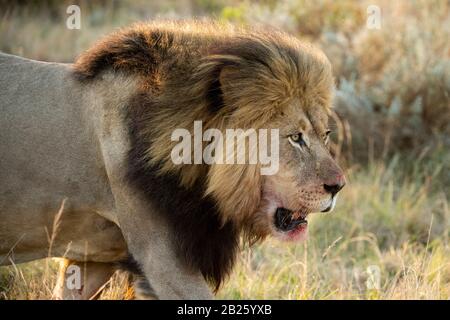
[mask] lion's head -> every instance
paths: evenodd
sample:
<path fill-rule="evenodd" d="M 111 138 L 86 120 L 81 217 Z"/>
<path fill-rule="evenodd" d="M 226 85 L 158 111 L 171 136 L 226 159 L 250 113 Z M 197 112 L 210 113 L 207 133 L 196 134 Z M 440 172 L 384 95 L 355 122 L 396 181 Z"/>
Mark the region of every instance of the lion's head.
<path fill-rule="evenodd" d="M 337 194 L 345 184 L 345 179 L 342 171 L 331 156 L 328 149 L 328 136 L 330 132 L 327 125 L 327 116 L 324 110 L 316 110 L 316 115 L 311 115 L 302 108 L 298 106 L 287 106 L 287 110 L 276 119 L 274 125 L 280 128 L 280 163 L 278 172 L 274 175 L 266 176 L 262 182 L 262 195 L 256 214 L 259 228 L 263 228 L 262 232 L 269 232 L 279 238 L 287 240 L 304 239 L 307 229 L 306 217 L 312 212 L 327 212 L 333 210 L 336 202 Z"/>
<path fill-rule="evenodd" d="M 333 90 L 333 79 L 329 61 L 320 51 L 285 34 L 274 32 L 262 34 L 252 34 L 227 48 L 225 52 L 207 59 L 206 68 L 216 68 L 223 102 L 218 114 L 222 116 L 222 128 L 275 128 L 279 130 L 279 168 L 275 174 L 262 176 L 259 169 L 261 165 L 213 165 L 208 172 L 208 183 L 207 192 L 217 199 L 223 218 L 237 221 L 246 227 L 250 238 L 260 238 L 270 234 L 285 240 L 303 239 L 306 234 L 307 224 L 306 218 L 309 213 L 331 211 L 335 206 L 337 194 L 345 184 L 344 173 L 329 153 L 328 142 L 330 131 L 328 124 Z"/>

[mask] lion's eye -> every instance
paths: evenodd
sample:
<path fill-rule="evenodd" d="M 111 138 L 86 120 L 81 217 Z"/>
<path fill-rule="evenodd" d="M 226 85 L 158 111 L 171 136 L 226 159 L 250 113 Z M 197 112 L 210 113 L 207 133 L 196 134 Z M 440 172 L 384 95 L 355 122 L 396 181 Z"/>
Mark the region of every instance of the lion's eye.
<path fill-rule="evenodd" d="M 302 133 L 297 133 L 289 136 L 289 137 L 292 142 L 301 146 L 306 146 L 306 144 L 303 138 Z"/>

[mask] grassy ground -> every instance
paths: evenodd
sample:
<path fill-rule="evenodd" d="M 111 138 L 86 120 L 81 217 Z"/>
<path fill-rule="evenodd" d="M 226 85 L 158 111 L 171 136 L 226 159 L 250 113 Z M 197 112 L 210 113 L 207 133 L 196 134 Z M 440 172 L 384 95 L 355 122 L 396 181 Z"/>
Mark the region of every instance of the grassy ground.
<path fill-rule="evenodd" d="M 349 184 L 342 193 L 335 211 L 328 214 L 318 214 L 311 219 L 309 240 L 301 244 L 291 244 L 270 240 L 250 248 L 246 248 L 240 256 L 237 267 L 219 294 L 219 298 L 230 299 L 400 299 L 450 299 L 450 258 L 449 235 L 450 215 L 448 197 L 440 185 L 441 177 L 448 173 L 448 167 L 444 167 L 442 160 L 450 163 L 450 153 L 446 152 L 444 160 L 441 154 L 424 155 L 422 160 L 407 169 L 403 158 L 395 157 L 386 163 L 372 163 L 365 167 L 353 167 L 348 170 Z M 0 269 L 0 299 L 50 299 L 58 264 L 54 260 L 49 259 Z M 103 295 L 103 299 L 123 299 L 126 293 L 126 275 L 117 274 Z"/>
<path fill-rule="evenodd" d="M 342 163 L 346 163 L 349 182 L 340 196 L 336 210 L 329 214 L 318 214 L 311 219 L 309 240 L 301 244 L 288 244 L 270 240 L 243 251 L 232 275 L 218 294 L 220 298 L 231 299 L 249 298 L 320 299 L 450 299 L 450 214 L 449 210 L 450 158 L 450 43 L 450 7 L 447 1 L 377 1 L 382 10 L 382 29 L 369 31 L 365 26 L 367 3 L 363 1 L 305 1 L 301 0 L 252 2 L 197 0 L 193 1 L 143 2 L 118 2 L 114 5 L 91 6 L 80 0 L 83 15 L 82 29 L 74 31 L 65 28 L 65 7 L 60 4 L 49 19 L 49 9 L 13 8 L 0 7 L 0 50 L 42 60 L 68 62 L 102 35 L 116 27 L 157 16 L 168 17 L 185 17 L 195 15 L 213 15 L 219 18 L 247 24 L 268 22 L 312 41 L 321 47 L 330 58 L 336 73 L 338 118 L 346 120 L 336 123 L 338 134 L 335 138 Z M 51 297 L 57 268 L 56 260 L 48 259 L 26 264 L 0 268 L 0 299 L 43 299 Z M 126 274 L 117 274 L 102 295 L 103 299 L 123 299 L 126 295 Z"/>

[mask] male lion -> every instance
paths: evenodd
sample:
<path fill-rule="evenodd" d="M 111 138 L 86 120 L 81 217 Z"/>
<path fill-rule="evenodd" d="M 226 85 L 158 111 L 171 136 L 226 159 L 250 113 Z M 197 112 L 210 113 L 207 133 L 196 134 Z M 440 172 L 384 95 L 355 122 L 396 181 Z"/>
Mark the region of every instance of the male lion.
<path fill-rule="evenodd" d="M 240 235 L 252 242 L 271 234 L 282 239 L 292 240 L 304 238 L 307 226 L 306 217 L 310 212 L 329 211 L 334 207 L 336 195 L 345 183 L 342 171 L 330 155 L 327 145 L 329 130 L 327 124 L 332 99 L 333 85 L 330 63 L 320 51 L 288 35 L 274 30 L 254 29 L 250 30 L 209 22 L 163 22 L 137 25 L 109 36 L 81 55 L 74 65 L 38 62 L 4 54 L 0 54 L 0 265 L 24 262 L 49 256 L 66 258 L 55 293 L 55 298 L 91 298 L 110 277 L 120 262 L 128 261 L 140 275 L 140 281 L 157 298 L 212 298 L 207 282 L 217 289 L 232 267 L 239 247 Z M 170 139 L 175 128 L 192 128 L 195 120 L 201 120 L 205 128 L 217 128 L 223 132 L 228 128 L 279 128 L 279 169 L 276 174 L 264 176 L 260 172 L 261 164 L 197 164 L 174 165 L 170 155 L 175 142 Z M 64 278 L 69 265 L 80 265 L 82 274 L 80 287 L 66 286 Z"/>

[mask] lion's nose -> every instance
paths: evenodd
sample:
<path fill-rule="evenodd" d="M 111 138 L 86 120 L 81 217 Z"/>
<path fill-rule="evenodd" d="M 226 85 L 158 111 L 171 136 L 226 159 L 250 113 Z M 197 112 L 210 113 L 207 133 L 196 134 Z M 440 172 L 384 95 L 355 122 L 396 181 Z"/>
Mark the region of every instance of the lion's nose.
<path fill-rule="evenodd" d="M 324 189 L 328 192 L 332 194 L 332 196 L 333 196 L 339 192 L 345 185 L 346 181 L 345 182 L 345 177 L 342 175 L 340 175 L 336 177 L 336 180 L 329 184 L 324 184 Z"/>

